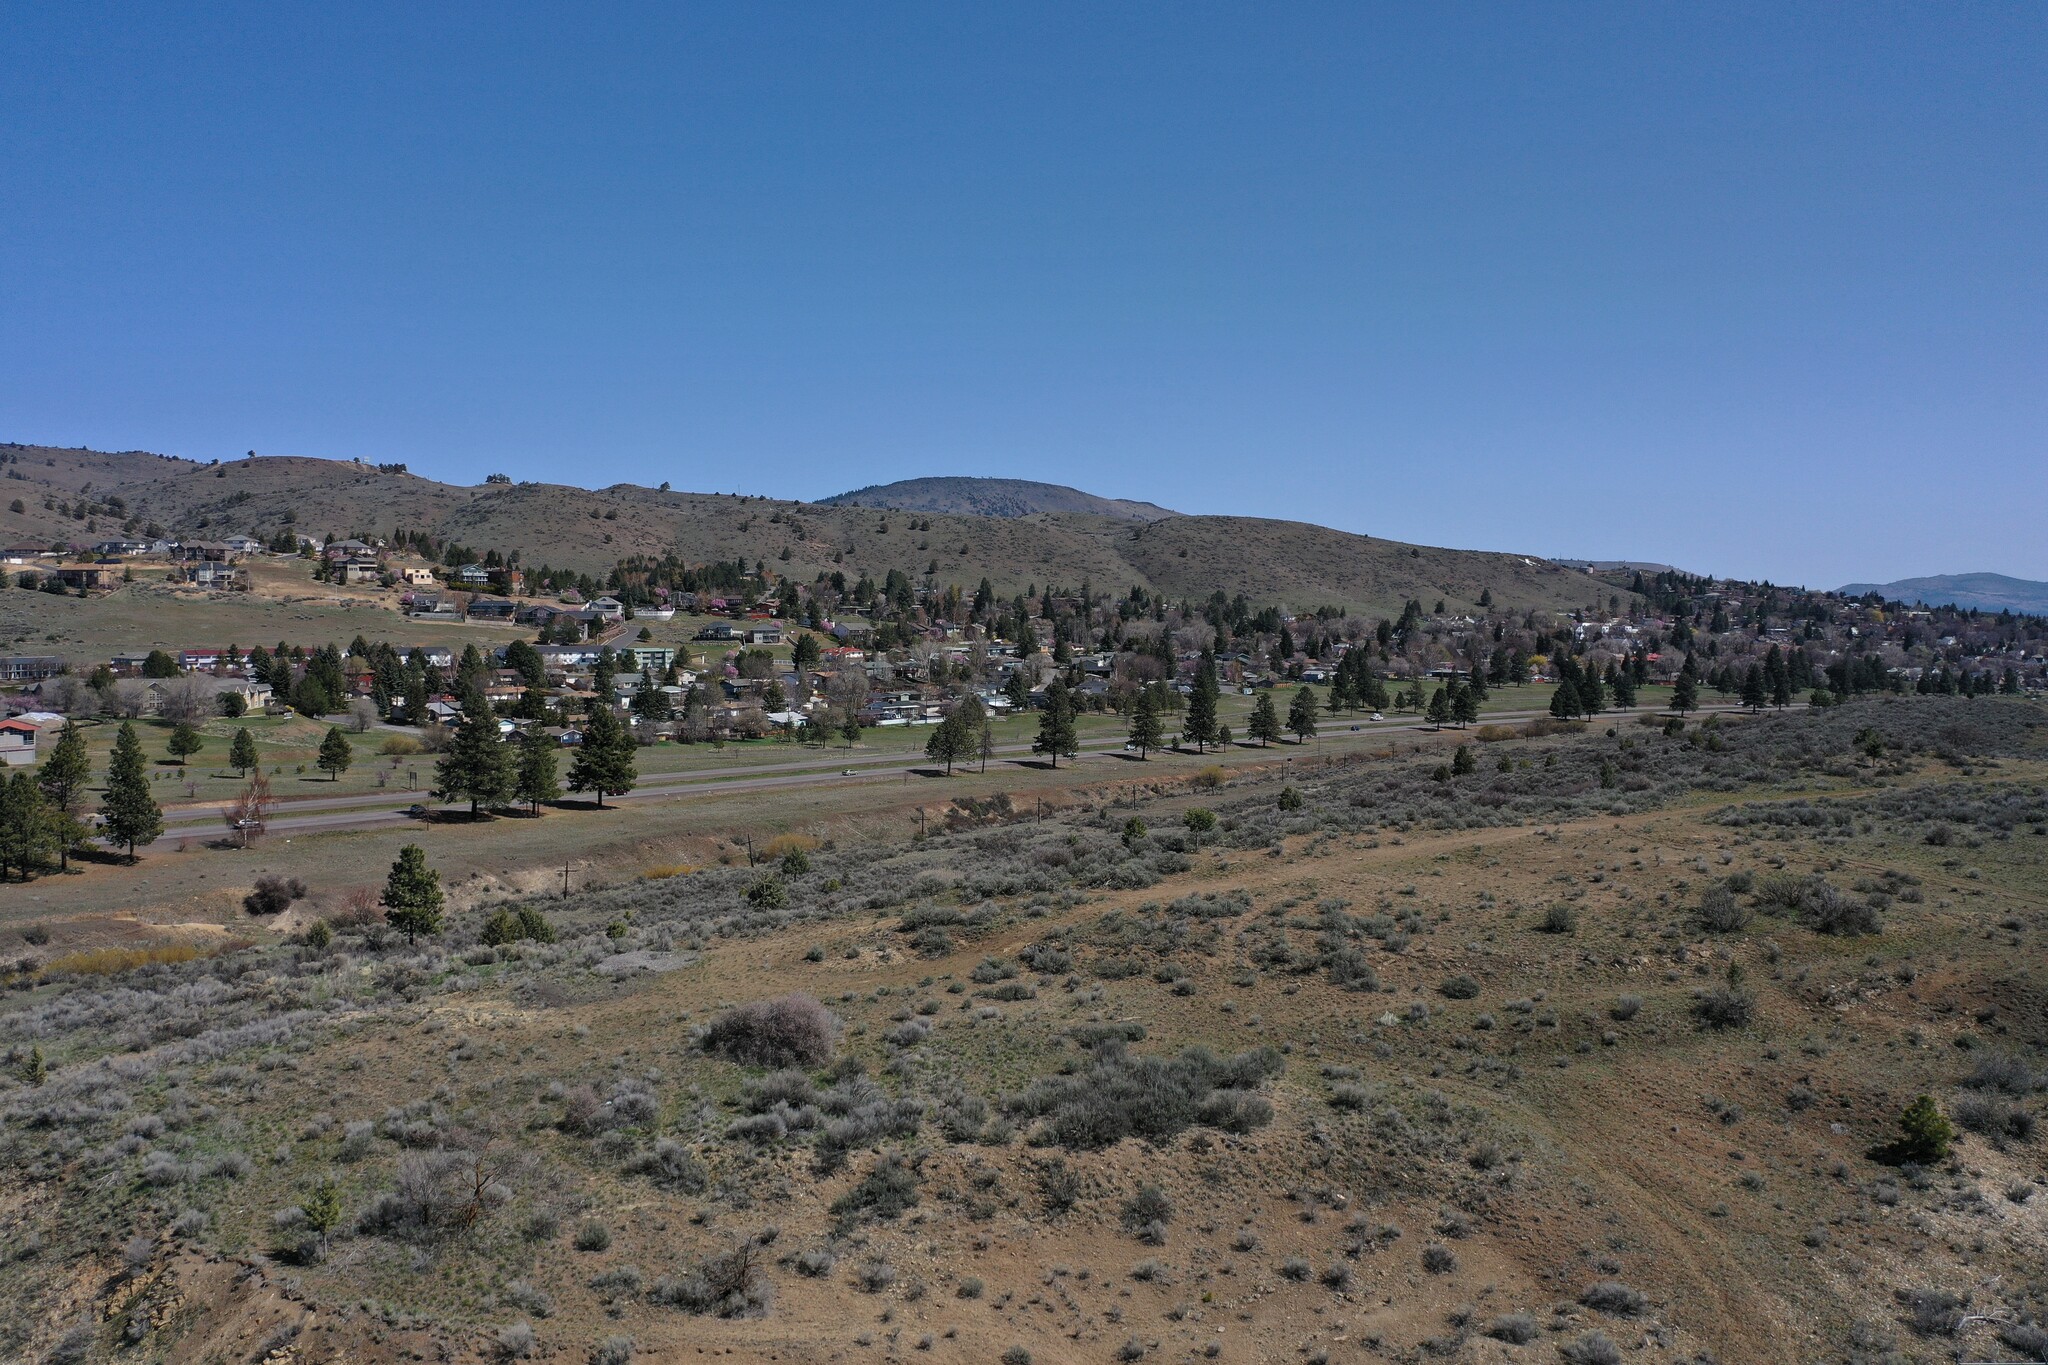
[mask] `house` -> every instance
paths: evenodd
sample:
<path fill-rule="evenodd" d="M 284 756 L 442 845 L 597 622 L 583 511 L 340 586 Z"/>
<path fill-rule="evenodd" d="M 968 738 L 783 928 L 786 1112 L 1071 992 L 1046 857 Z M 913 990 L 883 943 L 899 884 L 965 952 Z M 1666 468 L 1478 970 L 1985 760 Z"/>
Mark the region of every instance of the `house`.
<path fill-rule="evenodd" d="M 778 625 L 765 625 L 751 628 L 746 631 L 745 642 L 751 646 L 767 646 L 780 645 L 783 641 L 782 628 Z"/>
<path fill-rule="evenodd" d="M 178 661 L 181 670 L 189 672 L 209 672 L 221 665 L 226 651 L 220 647 L 190 647 L 179 650 Z"/>
<path fill-rule="evenodd" d="M 246 535 L 233 535 L 225 538 L 222 543 L 231 553 L 246 554 L 262 552 L 266 547 L 260 539 Z"/>
<path fill-rule="evenodd" d="M 185 571 L 186 580 L 196 586 L 223 591 L 242 589 L 247 587 L 242 571 L 220 560 L 204 559 L 189 566 Z"/>
<path fill-rule="evenodd" d="M 634 671 L 649 671 L 659 674 L 667 669 L 672 653 L 668 646 L 636 645 L 618 652 L 628 654 L 631 658 Z"/>
<path fill-rule="evenodd" d="M 478 597 L 470 601 L 467 611 L 469 619 L 478 620 L 510 621 L 516 616 L 517 604 L 509 599 Z"/>
<path fill-rule="evenodd" d="M 693 638 L 700 641 L 731 642 L 739 638 L 736 629 L 728 624 L 717 623 L 707 625 L 696 632 Z"/>
<path fill-rule="evenodd" d="M 490 570 L 480 563 L 470 563 L 456 569 L 453 576 L 457 582 L 467 586 L 476 586 L 485 585 L 490 582 L 491 574 Z"/>
<path fill-rule="evenodd" d="M 153 547 L 153 543 L 148 541 L 118 538 L 101 541 L 90 547 L 93 554 L 104 557 L 135 555 L 149 552 Z"/>
<path fill-rule="evenodd" d="M 62 674 L 66 667 L 64 659 L 58 656 L 11 656 L 0 658 L 0 682 L 33 682 Z"/>
<path fill-rule="evenodd" d="M 131 676 L 140 674 L 148 658 L 148 651 L 130 651 L 114 653 L 107 662 L 111 671 L 118 675 Z"/>
<path fill-rule="evenodd" d="M 363 558 L 375 558 L 376 552 L 375 547 L 357 538 L 328 542 L 323 552 L 325 558 L 330 561 L 334 561 Z"/>
<path fill-rule="evenodd" d="M 351 558 L 340 563 L 336 568 L 344 585 L 376 581 L 380 579 L 382 571 L 381 566 L 375 559 Z"/>
<path fill-rule="evenodd" d="M 617 599 L 607 596 L 592 600 L 588 605 L 588 610 L 606 621 L 614 621 L 622 619 L 624 614 L 624 604 Z"/>
<path fill-rule="evenodd" d="M 118 565 L 95 564 L 83 565 L 58 566 L 54 571 L 59 580 L 68 588 L 83 590 L 110 589 L 120 581 L 121 571 Z"/>
<path fill-rule="evenodd" d="M 35 762 L 40 729 L 35 723 L 19 718 L 11 718 L 0 722 L 0 763 L 10 767 L 28 766 Z"/>
<path fill-rule="evenodd" d="M 402 584 L 408 587 L 433 587 L 437 581 L 431 570 L 423 567 L 409 567 L 400 571 L 399 577 Z"/>

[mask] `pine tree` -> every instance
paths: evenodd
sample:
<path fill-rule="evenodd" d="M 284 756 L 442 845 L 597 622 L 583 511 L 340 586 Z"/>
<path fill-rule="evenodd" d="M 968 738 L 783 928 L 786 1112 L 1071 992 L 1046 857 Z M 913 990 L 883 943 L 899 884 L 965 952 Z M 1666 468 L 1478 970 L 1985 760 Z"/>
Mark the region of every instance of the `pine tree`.
<path fill-rule="evenodd" d="M 191 754 L 197 753 L 203 747 L 203 741 L 198 731 L 188 722 L 180 721 L 175 725 L 167 743 L 167 752 L 183 766 Z"/>
<path fill-rule="evenodd" d="M 243 777 L 260 762 L 251 731 L 245 727 L 237 727 L 229 752 L 229 763 Z"/>
<path fill-rule="evenodd" d="M 331 780 L 338 781 L 340 775 L 351 766 L 353 753 L 352 748 L 342 730 L 337 726 L 332 726 L 328 731 L 321 744 L 316 761 L 318 767 L 331 773 Z"/>
<path fill-rule="evenodd" d="M 1637 705 L 1636 681 L 1629 669 L 1618 669 L 1610 683 L 1615 705 L 1620 708 L 1631 709 Z"/>
<path fill-rule="evenodd" d="M 1280 738 L 1283 732 L 1270 690 L 1261 690 L 1255 698 L 1251 715 L 1248 722 L 1248 732 L 1264 746 Z"/>
<path fill-rule="evenodd" d="M 1605 695 L 1602 681 L 1596 672 L 1588 668 L 1579 678 L 1576 685 L 1578 690 L 1582 712 L 1588 717 L 1596 716 L 1604 709 Z"/>
<path fill-rule="evenodd" d="M 438 874 L 427 866 L 424 851 L 419 845 L 405 845 L 392 866 L 381 898 L 390 924 L 405 933 L 410 944 L 421 934 L 432 935 L 440 932 L 444 899 Z"/>
<path fill-rule="evenodd" d="M 1020 667 L 1011 673 L 1005 684 L 1004 693 L 1014 709 L 1020 713 L 1028 709 L 1030 697 L 1030 685 Z"/>
<path fill-rule="evenodd" d="M 845 741 L 849 750 L 858 742 L 862 731 L 861 721 L 857 712 L 849 708 L 840 724 L 839 734 Z"/>
<path fill-rule="evenodd" d="M 537 815 L 539 804 L 557 799 L 560 793 L 557 771 L 556 742 L 540 725 L 533 725 L 521 736 L 518 746 L 514 793 L 515 799 L 526 802 L 531 812 Z"/>
<path fill-rule="evenodd" d="M 1446 689 L 1439 687 L 1431 695 L 1427 709 L 1426 718 L 1430 724 L 1440 728 L 1451 720 L 1451 709 Z"/>
<path fill-rule="evenodd" d="M 146 759 L 133 724 L 125 721 L 118 730 L 109 765 L 106 790 L 101 809 L 105 839 L 112 843 L 126 846 L 131 863 L 136 859 L 136 848 L 153 842 L 163 832 L 162 814 L 149 789 Z"/>
<path fill-rule="evenodd" d="M 1452 689 L 1451 708 L 1453 721 L 1461 727 L 1477 721 L 1479 716 L 1477 688 L 1454 683 Z"/>
<path fill-rule="evenodd" d="M 1216 739 L 1217 709 L 1219 691 L 1213 654 L 1205 650 L 1198 665 L 1182 729 L 1182 742 L 1193 742 L 1201 752 Z"/>
<path fill-rule="evenodd" d="M 503 804 L 511 795 L 512 779 L 511 757 L 500 738 L 497 721 L 488 702 L 480 692 L 471 692 L 465 704 L 464 717 L 446 751 L 437 763 L 436 781 L 442 800 L 469 800 L 472 816 L 483 807 Z"/>
<path fill-rule="evenodd" d="M 1762 668 L 1758 665 L 1752 664 L 1744 675 L 1741 686 L 1741 704 L 1753 711 L 1760 711 L 1767 701 L 1767 697 Z"/>
<path fill-rule="evenodd" d="M 1561 720 L 1575 719 L 1580 713 L 1583 705 L 1582 696 L 1577 686 L 1569 681 L 1561 681 L 1554 692 L 1549 707 L 1551 717 Z"/>
<path fill-rule="evenodd" d="M 34 777 L 25 772 L 18 772 L 9 780 L 0 778 L 0 880 L 4 880 L 8 867 L 18 867 L 25 881 L 41 866 L 46 852 L 55 846 L 56 840 L 46 799 Z"/>
<path fill-rule="evenodd" d="M 944 763 L 946 775 L 950 776 L 955 762 L 972 752 L 972 738 L 964 732 L 961 713 L 957 707 L 930 734 L 925 749 L 926 757 L 932 761 Z"/>
<path fill-rule="evenodd" d="M 1897 1144 L 1899 1155 L 1905 1159 L 1923 1164 L 1939 1161 L 1947 1155 L 1955 1136 L 1954 1126 L 1931 1097 L 1923 1094 L 1917 1097 L 1905 1111 L 1900 1120 L 1901 1138 Z"/>
<path fill-rule="evenodd" d="M 598 808 L 603 809 L 605 795 L 621 795 L 632 790 L 637 780 L 634 741 L 606 702 L 601 697 L 587 717 L 582 742 L 572 760 L 567 786 L 573 792 L 593 791 L 596 795 Z"/>
<path fill-rule="evenodd" d="M 67 721 L 51 754 L 39 771 L 36 779 L 44 797 L 60 859 L 60 870 L 68 870 L 69 852 L 89 838 L 89 832 L 77 813 L 90 779 L 90 762 L 83 734 L 72 721 Z"/>
<path fill-rule="evenodd" d="M 1476 771 L 1476 759 L 1469 744 L 1460 743 L 1455 749 L 1451 765 L 1451 770 L 1454 776 L 1468 775 Z"/>
<path fill-rule="evenodd" d="M 1305 742 L 1317 734 L 1317 707 L 1313 692 L 1305 686 L 1297 691 L 1291 704 L 1287 719 L 1287 729 L 1295 735 L 1297 743 Z"/>
<path fill-rule="evenodd" d="M 1696 676 L 1689 671 L 1681 671 L 1676 680 L 1671 706 L 1672 710 L 1681 714 L 1698 709 L 1698 686 Z"/>
<path fill-rule="evenodd" d="M 1056 768 L 1061 755 L 1074 756 L 1078 751 L 1078 739 L 1071 703 L 1065 686 L 1056 680 L 1046 688 L 1045 705 L 1040 717 L 1040 730 L 1032 745 L 1033 752 L 1050 757 L 1052 767 Z"/>
<path fill-rule="evenodd" d="M 1155 695 L 1149 685 L 1140 688 L 1134 701 L 1129 733 L 1129 744 L 1138 750 L 1142 762 L 1151 750 L 1162 746 L 1164 739 L 1164 729 Z"/>

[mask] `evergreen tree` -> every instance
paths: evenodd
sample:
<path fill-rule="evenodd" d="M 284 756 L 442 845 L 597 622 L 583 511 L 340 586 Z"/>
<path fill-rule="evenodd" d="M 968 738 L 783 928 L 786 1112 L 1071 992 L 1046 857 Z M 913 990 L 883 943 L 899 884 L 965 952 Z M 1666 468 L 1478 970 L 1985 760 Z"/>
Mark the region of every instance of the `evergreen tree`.
<path fill-rule="evenodd" d="M 1609 685 L 1613 695 L 1614 703 L 1618 708 L 1631 709 L 1637 705 L 1637 685 L 1631 669 L 1623 668 L 1616 671 Z"/>
<path fill-rule="evenodd" d="M 496 717 L 481 692 L 472 692 L 465 703 L 464 717 L 449 745 L 437 763 L 436 780 L 442 800 L 468 800 L 472 816 L 483 807 L 503 804 L 511 795 L 512 775 L 510 756 L 501 740 Z"/>
<path fill-rule="evenodd" d="M 1954 1126 L 1931 1097 L 1923 1094 L 1917 1097 L 1903 1114 L 1900 1121 L 1901 1137 L 1896 1145 L 1899 1155 L 1905 1159 L 1923 1164 L 1939 1161 L 1947 1155 L 1955 1136 Z"/>
<path fill-rule="evenodd" d="M 153 842 L 163 832 L 162 814 L 149 789 L 147 763 L 134 724 L 124 721 L 117 734 L 108 768 L 107 785 L 101 808 L 104 836 L 111 843 L 126 846 L 131 863 L 136 859 L 136 848 Z"/>
<path fill-rule="evenodd" d="M 1591 669 L 1587 669 L 1580 676 L 1576 684 L 1579 694 L 1582 712 L 1589 718 L 1598 715 L 1604 708 L 1605 701 L 1603 684 L 1598 674 Z"/>
<path fill-rule="evenodd" d="M 258 765 L 260 761 L 251 731 L 245 727 L 237 727 L 229 750 L 229 763 L 242 777 Z"/>
<path fill-rule="evenodd" d="M 1005 683 L 1004 694 L 1016 711 L 1022 713 L 1029 707 L 1030 695 L 1030 684 L 1020 668 L 1012 671 Z"/>
<path fill-rule="evenodd" d="M 1040 730 L 1032 745 L 1032 752 L 1048 756 L 1056 769 L 1060 755 L 1072 756 L 1078 754 L 1078 739 L 1071 702 L 1064 684 L 1056 680 L 1046 688 L 1045 704 L 1040 717 Z"/>
<path fill-rule="evenodd" d="M 37 774 L 36 780 L 45 800 L 47 812 L 59 853 L 60 870 L 68 870 L 69 853 L 89 838 L 89 830 L 78 817 L 78 807 L 83 803 L 90 778 L 90 763 L 84 737 L 74 722 L 67 721 L 51 754 Z"/>
<path fill-rule="evenodd" d="M 595 792 L 598 809 L 603 809 L 605 795 L 621 795 L 632 790 L 637 781 L 634 740 L 608 705 L 601 700 L 590 711 L 583 732 L 583 741 L 572 760 L 567 786 L 573 792 Z"/>
<path fill-rule="evenodd" d="M 43 864 L 45 854 L 58 845 L 45 795 L 33 776 L 26 772 L 16 772 L 11 779 L 0 779 L 0 880 L 4 880 L 9 866 L 18 867 L 25 881 Z"/>
<path fill-rule="evenodd" d="M 557 774 L 556 742 L 540 725 L 534 724 L 519 739 L 514 789 L 514 799 L 526 802 L 531 812 L 537 814 L 539 804 L 557 799 L 561 794 Z"/>
<path fill-rule="evenodd" d="M 1455 748 L 1451 765 L 1451 771 L 1454 776 L 1468 775 L 1476 771 L 1477 763 L 1470 745 L 1462 743 Z"/>
<path fill-rule="evenodd" d="M 1781 667 L 1775 675 L 1769 679 L 1771 694 L 1771 704 L 1778 708 L 1785 708 L 1791 704 L 1792 696 L 1790 669 Z"/>
<path fill-rule="evenodd" d="M 1570 681 L 1561 681 L 1555 690 L 1549 706 L 1549 713 L 1553 718 L 1564 720 L 1576 718 L 1581 712 L 1583 705 L 1582 695 L 1578 687 Z"/>
<path fill-rule="evenodd" d="M 410 944 L 421 934 L 432 935 L 441 930 L 444 899 L 438 874 L 427 866 L 423 849 L 417 845 L 405 845 L 390 870 L 381 900 L 386 909 L 388 923 L 406 934 Z"/>
<path fill-rule="evenodd" d="M 190 756 L 199 751 L 204 744 L 199 732 L 188 722 L 180 720 L 174 727 L 167 743 L 167 751 L 182 767 Z"/>
<path fill-rule="evenodd" d="M 649 669 L 643 669 L 638 687 L 631 702 L 631 711 L 639 718 L 650 721 L 664 721 L 671 718 L 673 708 L 668 694 L 657 685 Z M 773 710 L 782 709 L 773 705 L 772 700 L 766 709 Z"/>
<path fill-rule="evenodd" d="M 1248 722 L 1248 733 L 1265 747 L 1280 738 L 1283 732 L 1270 690 L 1261 690 L 1255 698 L 1251 715 Z"/>
<path fill-rule="evenodd" d="M 925 749 L 926 757 L 932 761 L 944 763 L 946 775 L 950 776 L 955 761 L 967 757 L 972 751 L 973 739 L 964 729 L 961 711 L 956 707 L 930 734 Z"/>
<path fill-rule="evenodd" d="M 1696 676 L 1690 672 L 1682 670 L 1676 679 L 1671 706 L 1672 710 L 1681 714 L 1698 709 L 1698 686 Z"/>
<path fill-rule="evenodd" d="M 1426 718 L 1431 725 L 1441 727 L 1451 720 L 1451 709 L 1446 689 L 1439 687 L 1432 693 L 1427 707 Z"/>
<path fill-rule="evenodd" d="M 1479 715 L 1477 688 L 1455 683 L 1452 687 L 1451 709 L 1453 721 L 1461 727 L 1478 721 Z"/>
<path fill-rule="evenodd" d="M 839 729 L 840 737 L 844 739 L 849 750 L 859 741 L 862 729 L 861 721 L 857 712 L 849 708 L 840 724 Z"/>
<path fill-rule="evenodd" d="M 1151 750 L 1162 746 L 1164 739 L 1164 728 L 1156 698 L 1150 686 L 1140 687 L 1134 702 L 1129 732 L 1129 743 L 1139 751 L 1141 761 L 1146 759 Z"/>
<path fill-rule="evenodd" d="M 332 726 L 328 731 L 321 744 L 316 761 L 318 767 L 331 774 L 331 780 L 338 781 L 340 775 L 352 765 L 353 749 L 340 727 Z"/>
<path fill-rule="evenodd" d="M 1198 665 L 1182 729 L 1182 742 L 1193 742 L 1200 752 L 1216 740 L 1217 710 L 1219 691 L 1213 654 L 1205 649 Z"/>
<path fill-rule="evenodd" d="M 1287 729 L 1295 735 L 1297 743 L 1303 743 L 1317 734 L 1317 708 L 1313 692 L 1305 686 L 1297 691 L 1291 704 L 1287 719 Z"/>
<path fill-rule="evenodd" d="M 1741 686 L 1741 703 L 1754 712 L 1761 710 L 1768 700 L 1762 667 L 1753 663 L 1744 675 Z"/>

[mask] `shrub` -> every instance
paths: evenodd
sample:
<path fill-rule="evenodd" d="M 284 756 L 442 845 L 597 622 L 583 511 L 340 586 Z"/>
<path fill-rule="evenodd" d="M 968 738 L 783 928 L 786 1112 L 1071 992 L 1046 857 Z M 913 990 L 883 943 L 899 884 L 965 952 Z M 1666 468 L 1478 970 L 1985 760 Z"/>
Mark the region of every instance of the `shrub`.
<path fill-rule="evenodd" d="M 1279 1072 L 1283 1064 L 1277 1051 L 1267 1047 L 1224 1059 L 1204 1048 L 1190 1048 L 1173 1059 L 1131 1055 L 1113 1041 L 1098 1048 L 1089 1067 L 1072 1075 L 1043 1078 L 1004 1102 L 1012 1112 L 1045 1120 L 1047 1138 L 1065 1147 L 1088 1149 L 1106 1147 L 1132 1135 L 1158 1143 L 1199 1122 L 1242 1132 L 1271 1120 L 1271 1106 L 1256 1096 L 1241 1094 Z"/>
<path fill-rule="evenodd" d="M 1539 1329 L 1536 1320 L 1528 1313 L 1514 1313 L 1497 1317 L 1487 1326 L 1486 1335 L 1495 1339 L 1517 1345 L 1527 1344 L 1536 1339 Z"/>
<path fill-rule="evenodd" d="M 1439 989 L 1446 998 L 1458 1000 L 1467 1000 L 1476 998 L 1480 993 L 1480 985 L 1471 975 L 1461 973 L 1444 980 Z"/>
<path fill-rule="evenodd" d="M 1279 1274 L 1285 1279 L 1302 1284 L 1309 1280 L 1314 1272 L 1310 1262 L 1298 1255 L 1284 1259 L 1279 1268 Z"/>
<path fill-rule="evenodd" d="M 1183 816 L 1183 824 L 1189 832 L 1198 835 L 1209 833 L 1216 828 L 1217 818 L 1214 812 L 1208 809 L 1197 807 L 1186 811 Z"/>
<path fill-rule="evenodd" d="M 1422 1267 L 1431 1274 L 1443 1274 L 1455 1271 L 1458 1265 L 1457 1257 L 1449 1248 L 1437 1243 L 1432 1243 L 1425 1247 L 1421 1259 Z"/>
<path fill-rule="evenodd" d="M 1078 1201 L 1082 1192 L 1081 1178 L 1068 1167 L 1064 1159 L 1055 1158 L 1036 1169 L 1034 1180 L 1041 1204 L 1047 1213 L 1057 1215 L 1069 1211 Z"/>
<path fill-rule="evenodd" d="M 605 1338 L 589 1355 L 589 1365 L 629 1365 L 635 1344 L 630 1336 L 616 1335 Z"/>
<path fill-rule="evenodd" d="M 1175 1212 L 1173 1204 L 1157 1185 L 1145 1184 L 1121 1205 L 1120 1222 L 1125 1231 L 1152 1245 L 1161 1245 L 1165 1239 L 1165 1228 L 1172 1220 Z"/>
<path fill-rule="evenodd" d="M 1924 1337 L 1941 1337 L 1954 1336 L 1960 1328 L 1964 1315 L 1965 1300 L 1956 1294 L 1935 1287 L 1921 1287 L 1897 1291 L 1896 1296 L 1907 1309 L 1908 1317 L 1915 1332 Z"/>
<path fill-rule="evenodd" d="M 499 1358 L 506 1360 L 521 1360 L 531 1356 L 536 1346 L 536 1335 L 531 1325 L 523 1321 L 500 1328 L 495 1334 L 494 1347 Z"/>
<path fill-rule="evenodd" d="M 738 1006 L 717 1017 L 705 1031 L 700 1042 L 705 1050 L 740 1064 L 765 1067 L 818 1066 L 830 1060 L 839 1021 L 816 1000 L 804 994 L 789 994 L 775 999 Z"/>
<path fill-rule="evenodd" d="M 1539 926 L 1542 932 L 1554 934 L 1572 934 L 1577 926 L 1577 915 L 1575 909 L 1567 903 L 1559 902 L 1548 907 Z"/>
<path fill-rule="evenodd" d="M 1299 791 L 1291 786 L 1283 788 L 1277 799 L 1277 807 L 1282 811 L 1291 812 L 1301 810 L 1305 804 L 1304 799 Z"/>
<path fill-rule="evenodd" d="M 919 1177 L 914 1165 L 900 1154 L 892 1153 L 885 1156 L 858 1182 L 831 1204 L 831 1212 L 847 1225 L 865 1218 L 894 1218 L 916 1206 L 919 1201 Z"/>
<path fill-rule="evenodd" d="M 1021 1346 L 1013 1346 L 1005 1350 L 1001 1358 L 1002 1365 L 1033 1365 L 1033 1357 L 1030 1351 Z"/>
<path fill-rule="evenodd" d="M 1642 1293 L 1617 1281 L 1608 1280 L 1594 1283 L 1581 1292 L 1578 1300 L 1582 1305 L 1613 1316 L 1634 1317 L 1641 1315 L 1647 1308 L 1647 1299 Z"/>
<path fill-rule="evenodd" d="M 1981 1057 L 1965 1082 L 1970 1088 L 2014 1096 L 2025 1096 L 2041 1086 L 2043 1081 L 2022 1058 L 2006 1052 L 1993 1052 Z"/>
<path fill-rule="evenodd" d="M 765 1314 L 772 1297 L 772 1285 L 762 1265 L 759 1239 L 751 1239 L 718 1253 L 706 1257 L 679 1276 L 661 1279 L 650 1292 L 651 1301 L 696 1314 L 714 1314 L 725 1319 Z"/>
<path fill-rule="evenodd" d="M 1603 1333 L 1596 1330 L 1587 1332 L 1575 1340 L 1560 1347 L 1559 1354 L 1565 1365 L 1621 1365 L 1622 1357 L 1618 1347 Z"/>
<path fill-rule="evenodd" d="M 573 1240 L 574 1249 L 586 1252 L 600 1252 L 609 1248 L 612 1240 L 610 1230 L 603 1222 L 589 1218 L 579 1225 Z"/>
<path fill-rule="evenodd" d="M 296 900 L 303 899 L 308 893 L 308 888 L 302 879 L 274 874 L 266 874 L 257 878 L 253 889 L 242 901 L 246 912 L 253 915 L 267 915 L 280 913 Z"/>
<path fill-rule="evenodd" d="M 1751 911 L 1740 903 L 1730 888 L 1724 885 L 1713 885 L 1702 895 L 1697 915 L 1701 927 L 1710 932 L 1721 933 L 1735 932 L 1747 926 L 1751 919 Z"/>
<path fill-rule="evenodd" d="M 1626 993 L 1618 998 L 1610 1009 L 1610 1016 L 1617 1021 L 1626 1022 L 1633 1019 L 1639 1012 L 1643 1003 L 1640 997 Z"/>

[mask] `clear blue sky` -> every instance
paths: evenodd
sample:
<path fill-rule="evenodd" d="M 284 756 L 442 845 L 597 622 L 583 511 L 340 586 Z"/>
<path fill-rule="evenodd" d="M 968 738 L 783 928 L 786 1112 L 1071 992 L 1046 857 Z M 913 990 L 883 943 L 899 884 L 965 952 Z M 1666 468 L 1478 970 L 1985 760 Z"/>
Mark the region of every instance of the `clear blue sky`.
<path fill-rule="evenodd" d="M 735 5 L 8 5 L 0 15 L 0 438 L 217 457 L 257 451 L 392 460 L 459 482 L 487 474 L 816 496 L 936 472 L 1035 477 L 1194 510 L 1295 517 L 1424 543 L 1647 559 L 1815 585 L 1965 569 L 2048 576 L 2048 5 Z"/>

